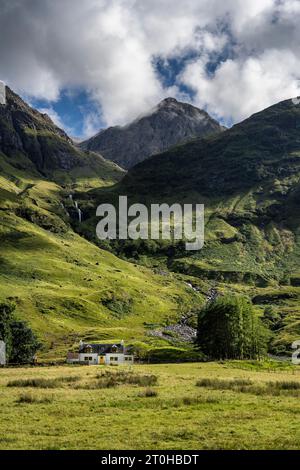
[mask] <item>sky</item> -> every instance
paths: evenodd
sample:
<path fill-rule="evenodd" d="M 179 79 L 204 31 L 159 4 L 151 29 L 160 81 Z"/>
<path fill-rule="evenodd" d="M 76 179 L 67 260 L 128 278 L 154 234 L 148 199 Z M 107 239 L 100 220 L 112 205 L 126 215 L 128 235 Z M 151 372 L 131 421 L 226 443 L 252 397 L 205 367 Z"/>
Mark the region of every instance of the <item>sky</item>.
<path fill-rule="evenodd" d="M 203 108 L 222 123 L 229 126 L 279 101 L 300 95 L 300 0 L 42 0 L 0 0 L 0 80 L 4 81 L 32 105 L 45 112 L 72 136 L 84 139 L 94 134 L 102 128 L 114 125 L 123 125 L 149 110 L 166 97 L 171 96 Z"/>

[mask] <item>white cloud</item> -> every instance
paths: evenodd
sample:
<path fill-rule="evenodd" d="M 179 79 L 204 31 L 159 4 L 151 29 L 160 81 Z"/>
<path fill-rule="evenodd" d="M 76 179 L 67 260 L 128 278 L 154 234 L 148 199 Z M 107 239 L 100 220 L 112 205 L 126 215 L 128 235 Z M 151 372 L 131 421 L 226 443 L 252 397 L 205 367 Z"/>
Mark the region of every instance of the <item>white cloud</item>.
<path fill-rule="evenodd" d="M 277 102 L 300 94 L 300 83 L 297 77 L 300 70 L 300 61 L 293 53 L 287 50 L 280 51 L 269 50 L 256 57 L 248 57 L 237 60 L 227 60 L 220 64 L 212 77 L 205 71 L 205 62 L 200 60 L 188 65 L 181 77 L 182 82 L 192 87 L 196 93 L 195 101 L 198 106 L 208 108 L 214 115 L 226 120 L 240 121 L 257 111 L 265 108 Z"/>
<path fill-rule="evenodd" d="M 61 129 L 64 129 L 68 134 L 73 135 L 73 129 L 65 124 L 62 120 L 58 113 L 54 110 L 52 106 L 44 108 L 38 108 L 38 111 L 43 114 L 47 114 L 51 119 L 55 125 Z"/>
<path fill-rule="evenodd" d="M 86 139 L 96 134 L 99 130 L 99 123 L 101 119 L 99 114 L 96 112 L 89 112 L 84 115 L 84 117 L 83 128 L 81 137 L 82 139 Z"/>
<path fill-rule="evenodd" d="M 181 96 L 179 84 L 194 88 L 196 104 L 207 107 L 208 111 L 226 119 L 235 121 L 272 103 L 299 93 L 300 63 L 300 14 L 299 1 L 289 0 L 184 0 L 45 0 L 0 0 L 0 77 L 21 93 L 53 101 L 57 100 L 61 89 L 76 87 L 84 87 L 99 106 L 101 117 L 107 125 L 123 124 L 153 106 L 161 99 L 171 94 Z M 156 72 L 153 61 L 156 56 L 165 59 L 182 55 L 192 51 L 196 53 L 177 79 L 177 87 L 164 88 Z M 84 133 L 88 134 L 97 127 L 97 114 L 86 116 Z M 222 59 L 213 73 L 207 73 L 207 66 L 215 57 L 218 52 Z"/>

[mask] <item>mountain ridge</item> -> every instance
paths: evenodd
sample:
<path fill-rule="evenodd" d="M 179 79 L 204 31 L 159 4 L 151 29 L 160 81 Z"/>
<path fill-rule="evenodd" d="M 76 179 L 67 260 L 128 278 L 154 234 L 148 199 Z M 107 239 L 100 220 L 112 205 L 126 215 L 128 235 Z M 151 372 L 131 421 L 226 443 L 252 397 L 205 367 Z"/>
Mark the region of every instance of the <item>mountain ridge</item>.
<path fill-rule="evenodd" d="M 29 106 L 25 101 L 8 87 L 6 87 L 6 104 L 0 105 L 0 152 L 12 166 L 29 168 L 44 177 L 52 179 L 57 182 L 74 182 L 79 172 L 85 176 L 87 181 L 90 178 L 94 180 L 108 173 L 111 182 L 116 181 L 122 177 L 125 172 L 112 162 L 107 162 L 101 155 L 90 152 L 84 152 L 76 146 L 66 132 L 54 124 L 50 117 Z"/>
<path fill-rule="evenodd" d="M 257 309 L 263 314 L 266 309 L 272 310 L 279 318 L 272 349 L 276 353 L 287 352 L 292 342 L 300 333 L 300 158 L 300 105 L 295 105 L 292 100 L 286 100 L 257 113 L 223 133 L 179 145 L 161 154 L 155 155 L 133 167 L 118 184 L 107 191 L 93 190 L 89 193 L 90 204 L 97 205 L 102 202 L 117 201 L 119 195 L 128 195 L 129 204 L 137 202 L 149 205 L 153 203 L 203 203 L 205 207 L 205 241 L 203 249 L 198 252 L 187 253 L 182 250 L 180 244 L 154 241 L 150 243 L 135 241 L 111 243 L 112 250 L 141 262 L 146 259 L 148 264 L 164 263 L 169 270 L 184 275 L 189 275 L 218 287 L 221 291 L 243 293 L 253 299 Z M 91 227 L 96 223 L 94 215 L 90 212 L 84 225 L 81 229 L 88 236 Z M 82 206 L 86 205 L 82 197 Z"/>
<path fill-rule="evenodd" d="M 203 137 L 215 133 L 222 132 L 225 128 L 209 116 L 207 112 L 187 103 L 183 103 L 178 101 L 174 98 L 169 97 L 164 99 L 153 108 L 147 112 L 137 117 L 131 122 L 123 126 L 115 126 L 102 130 L 94 136 L 78 145 L 85 150 L 99 151 L 106 158 L 115 162 L 128 169 L 152 155 L 167 149 L 175 145 L 192 139 L 198 137 Z"/>

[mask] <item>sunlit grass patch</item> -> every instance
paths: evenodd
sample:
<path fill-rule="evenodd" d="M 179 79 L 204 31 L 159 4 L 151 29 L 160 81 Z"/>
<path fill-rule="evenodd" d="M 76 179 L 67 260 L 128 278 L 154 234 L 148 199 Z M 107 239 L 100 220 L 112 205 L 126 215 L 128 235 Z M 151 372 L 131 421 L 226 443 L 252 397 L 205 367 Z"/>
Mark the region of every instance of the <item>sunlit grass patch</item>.
<path fill-rule="evenodd" d="M 164 449 L 168 448 L 185 450 L 198 448 L 203 449 L 299 449 L 299 438 L 300 392 L 294 382 L 300 383 L 300 376 L 292 375 L 287 371 L 278 371 L 270 376 L 264 372 L 231 370 L 226 365 L 211 362 L 207 363 L 171 364 L 136 364 L 132 367 L 113 368 L 79 366 L 75 368 L 68 366 L 0 369 L 0 403 L 2 418 L 0 422 L 0 448 L 5 449 L 121 449 Z M 52 380 L 73 375 L 81 378 L 54 389 L 31 387 L 7 387 L 8 381 L 42 378 Z M 144 386 L 128 383 L 129 377 L 157 376 L 157 385 Z M 195 386 L 196 382 L 208 378 L 217 388 Z M 103 381 L 110 381 L 112 375 L 115 386 L 96 390 L 95 386 L 103 386 Z M 235 383 L 235 388 L 221 388 L 220 381 L 223 386 L 229 382 L 231 387 Z M 130 381 L 137 382 L 132 377 Z"/>

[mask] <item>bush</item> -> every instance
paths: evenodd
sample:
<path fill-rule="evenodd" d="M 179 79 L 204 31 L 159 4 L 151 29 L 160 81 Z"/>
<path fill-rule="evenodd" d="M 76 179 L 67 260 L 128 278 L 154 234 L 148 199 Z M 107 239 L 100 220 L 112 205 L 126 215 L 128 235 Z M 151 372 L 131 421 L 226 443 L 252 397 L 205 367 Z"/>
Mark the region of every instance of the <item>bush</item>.
<path fill-rule="evenodd" d="M 191 350 L 193 349 L 187 350 L 182 348 L 172 347 L 157 347 L 159 348 L 154 348 L 147 351 L 145 355 L 144 359 L 154 363 L 166 363 L 179 362 L 177 363 L 184 362 L 194 362 L 203 361 L 205 358 L 204 354 L 196 350 Z"/>

